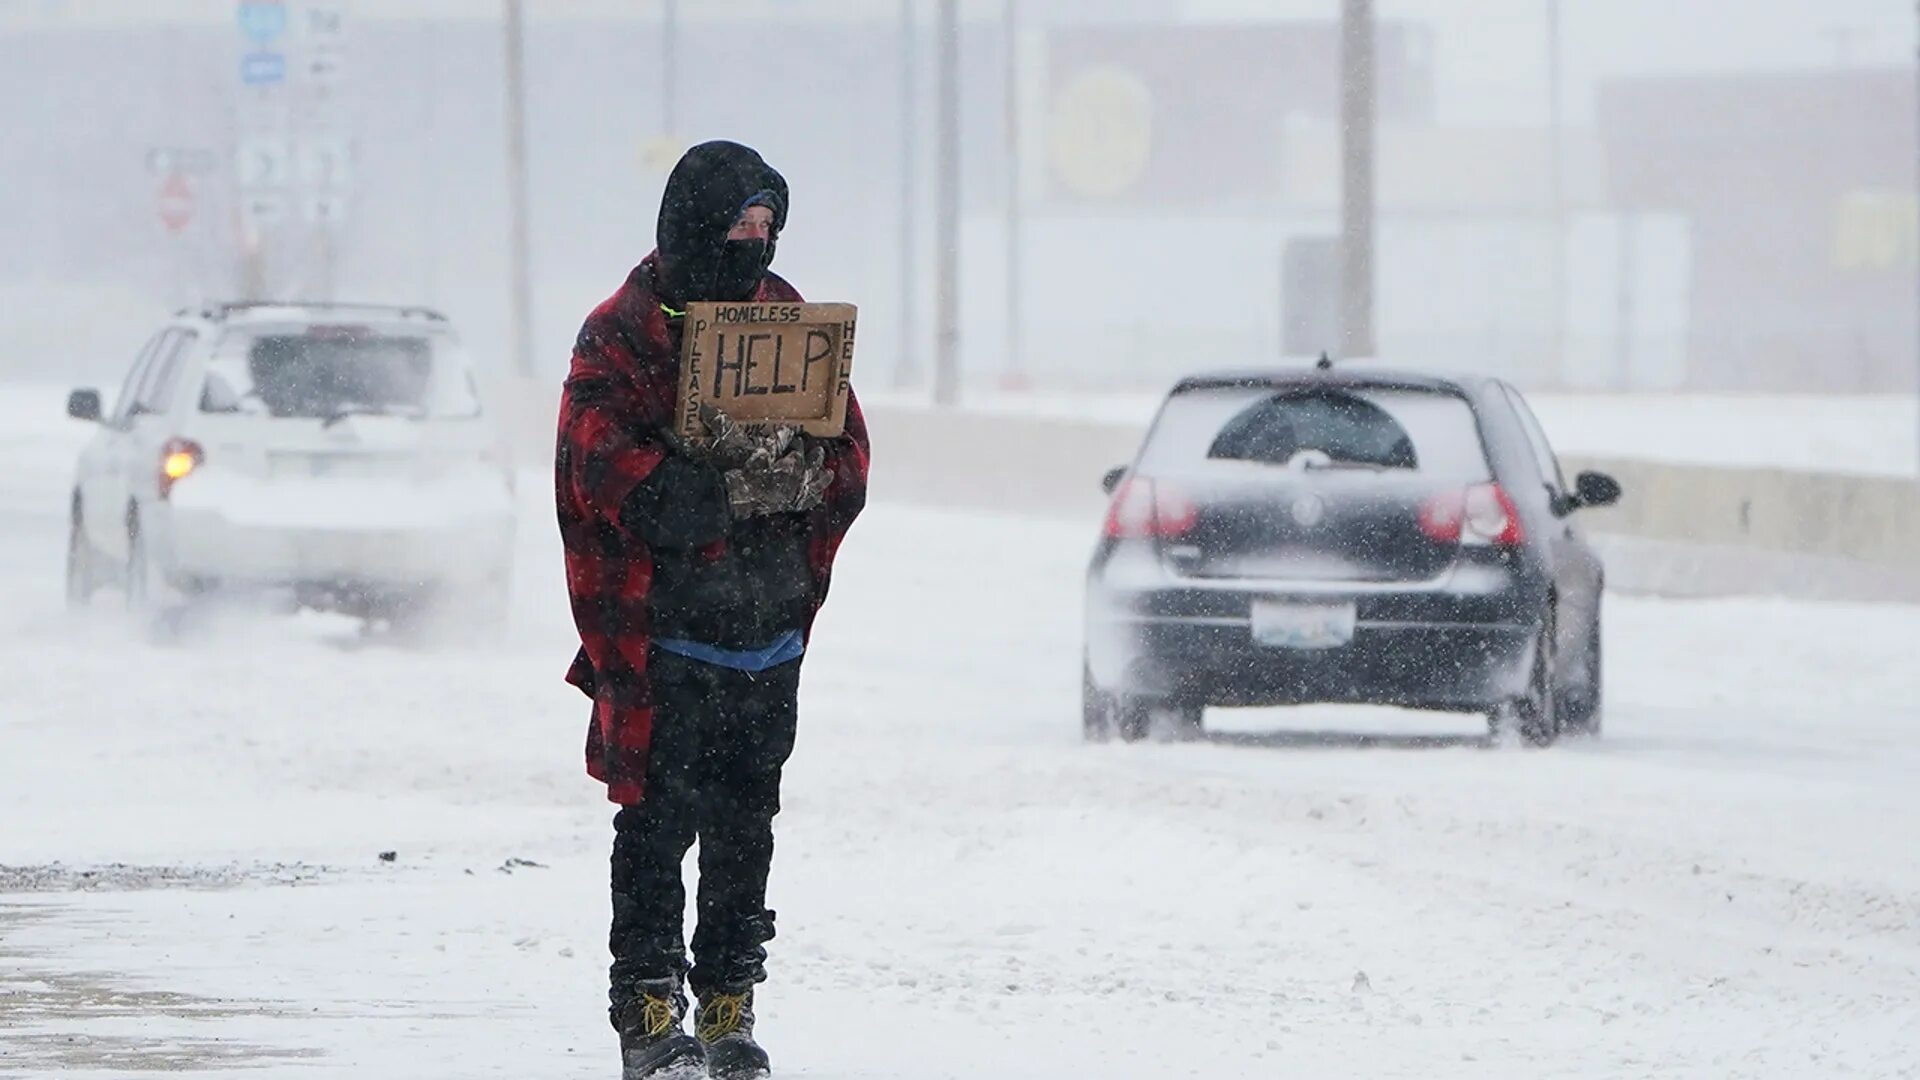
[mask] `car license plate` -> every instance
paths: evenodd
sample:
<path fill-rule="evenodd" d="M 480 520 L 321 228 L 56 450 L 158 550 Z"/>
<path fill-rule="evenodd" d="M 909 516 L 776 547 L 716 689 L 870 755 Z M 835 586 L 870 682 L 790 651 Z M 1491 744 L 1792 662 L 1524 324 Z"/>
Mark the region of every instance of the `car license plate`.
<path fill-rule="evenodd" d="M 1251 631 L 1256 643 L 1266 646 L 1297 649 L 1323 649 L 1339 647 L 1352 641 L 1356 622 L 1356 609 L 1353 603 L 1308 603 L 1256 600 L 1251 607 Z"/>

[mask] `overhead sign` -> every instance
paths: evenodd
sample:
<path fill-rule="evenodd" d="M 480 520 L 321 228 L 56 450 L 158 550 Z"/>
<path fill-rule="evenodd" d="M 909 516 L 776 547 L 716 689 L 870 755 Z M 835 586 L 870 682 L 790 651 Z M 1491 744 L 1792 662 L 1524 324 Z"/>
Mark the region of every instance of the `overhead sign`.
<path fill-rule="evenodd" d="M 701 410 L 710 405 L 744 424 L 790 424 L 812 435 L 831 437 L 844 433 L 855 334 L 856 306 L 836 303 L 698 303 L 687 305 L 677 415 L 678 431 L 693 440 L 706 435 Z"/>
<path fill-rule="evenodd" d="M 240 73 L 243 84 L 250 86 L 265 86 L 283 84 L 286 79 L 287 61 L 284 53 L 264 51 L 249 52 L 241 58 Z"/>
<path fill-rule="evenodd" d="M 241 30 L 248 38 L 263 44 L 272 40 L 286 31 L 289 19 L 286 5 L 278 0 L 242 0 L 237 7 L 237 20 Z"/>
<path fill-rule="evenodd" d="M 156 213 L 163 224 L 170 232 L 178 233 L 191 221 L 195 208 L 195 201 L 191 187 L 182 173 L 176 171 L 169 174 L 157 193 L 156 202 Z"/>

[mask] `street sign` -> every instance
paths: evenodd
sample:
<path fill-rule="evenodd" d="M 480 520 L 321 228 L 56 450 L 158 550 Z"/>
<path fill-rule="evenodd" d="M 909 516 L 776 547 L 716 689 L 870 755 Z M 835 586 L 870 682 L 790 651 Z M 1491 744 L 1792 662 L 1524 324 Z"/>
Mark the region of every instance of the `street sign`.
<path fill-rule="evenodd" d="M 306 30 L 307 36 L 317 42 L 337 42 L 345 35 L 345 18 L 343 9 L 339 4 L 318 2 L 308 4 Z"/>
<path fill-rule="evenodd" d="M 285 187 L 291 178 L 291 153 L 285 138 L 269 137 L 253 137 L 241 141 L 236 151 L 235 163 L 240 187 L 246 190 L 275 189 Z"/>
<path fill-rule="evenodd" d="M 288 13 L 285 4 L 276 0 L 242 0 L 237 9 L 237 20 L 243 34 L 252 40 L 263 44 L 272 40 L 286 31 L 288 23 Z"/>
<path fill-rule="evenodd" d="M 260 192 L 243 195 L 241 202 L 242 213 L 249 222 L 257 226 L 272 225 L 283 220 L 286 214 L 286 199 L 277 193 Z"/>
<path fill-rule="evenodd" d="M 264 86 L 281 84 L 286 81 L 286 54 L 266 51 L 249 52 L 241 58 L 240 73 L 243 84 L 249 86 Z"/>
<path fill-rule="evenodd" d="M 150 175 L 163 177 L 176 172 L 191 175 L 203 175 L 214 171 L 218 164 L 218 157 L 213 150 L 203 147 L 175 147 L 156 146 L 146 149 L 145 164 Z"/>
<path fill-rule="evenodd" d="M 349 141 L 343 135 L 317 138 L 301 143 L 298 156 L 299 178 L 304 186 L 321 191 L 336 192 L 344 191 L 352 187 L 352 171 L 351 148 Z"/>
<path fill-rule="evenodd" d="M 309 197 L 305 204 L 305 213 L 308 221 L 321 226 L 338 226 L 344 224 L 347 216 L 347 198 L 342 194 L 322 194 Z"/>
<path fill-rule="evenodd" d="M 306 66 L 307 79 L 317 90 L 328 91 L 335 89 L 344 78 L 345 53 L 338 49 L 329 48 L 312 53 L 307 59 Z"/>
<path fill-rule="evenodd" d="M 168 231 L 178 233 L 191 221 L 196 204 L 191 188 L 182 172 L 174 171 L 169 174 L 157 193 L 156 210 L 159 218 Z"/>

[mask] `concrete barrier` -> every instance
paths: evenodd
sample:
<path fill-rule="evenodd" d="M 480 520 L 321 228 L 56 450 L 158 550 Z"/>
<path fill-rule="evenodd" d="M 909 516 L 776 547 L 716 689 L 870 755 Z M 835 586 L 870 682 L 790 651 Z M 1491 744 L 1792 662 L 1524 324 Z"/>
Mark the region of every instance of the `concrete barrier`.
<path fill-rule="evenodd" d="M 1920 483 L 1915 480 L 1787 470 L 1721 468 L 1621 459 L 1570 457 L 1563 462 L 1569 477 L 1583 468 L 1605 471 L 1621 480 L 1626 493 L 1618 507 L 1581 513 L 1583 522 L 1608 556 L 1612 584 L 1627 591 L 1682 595 L 1776 594 L 1811 598 L 1920 600 Z M 871 492 L 874 499 L 1081 520 L 1094 528 L 1107 502 L 1099 481 L 1107 469 L 1130 462 L 1143 434 L 1139 425 L 870 404 L 867 415 L 876 450 Z M 538 467 L 550 453 L 558 386 L 520 384 L 495 396 L 518 433 L 524 462 Z"/>
<path fill-rule="evenodd" d="M 1920 482 L 1903 479 L 1780 470 L 1718 468 L 1628 460 L 1569 457 L 1563 463 L 1569 478 L 1584 468 L 1612 473 L 1626 490 L 1618 507 L 1581 512 L 1583 523 L 1608 558 L 1612 585 L 1627 592 L 1693 596 L 1764 594 L 1824 599 L 1920 601 Z M 1130 462 L 1142 434 L 1139 426 L 922 409 L 869 409 L 875 446 L 874 497 L 1070 518 L 1096 523 L 1106 501 L 1098 482 L 1107 469 Z"/>

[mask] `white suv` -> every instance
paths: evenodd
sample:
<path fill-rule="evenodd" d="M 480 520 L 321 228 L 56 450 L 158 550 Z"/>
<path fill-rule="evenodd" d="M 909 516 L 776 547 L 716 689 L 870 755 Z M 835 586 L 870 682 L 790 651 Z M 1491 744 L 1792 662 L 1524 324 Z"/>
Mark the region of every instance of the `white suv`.
<path fill-rule="evenodd" d="M 362 305 L 222 304 L 178 313 L 140 352 L 108 414 L 96 390 L 76 390 L 68 400 L 69 415 L 101 424 L 80 458 L 72 496 L 67 588 L 71 602 L 84 605 L 99 585 L 120 585 L 133 606 L 146 607 L 223 588 L 286 587 L 302 605 L 369 617 L 402 617 L 446 603 L 476 619 L 505 617 L 515 528 L 511 467 L 502 432 L 482 408 L 470 361 L 444 317 L 426 309 Z"/>

